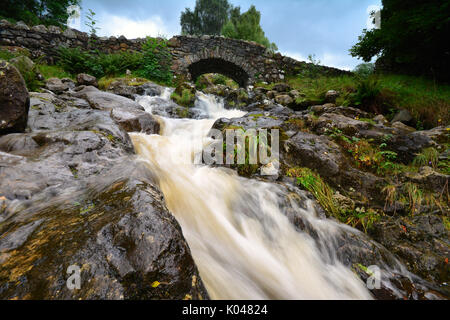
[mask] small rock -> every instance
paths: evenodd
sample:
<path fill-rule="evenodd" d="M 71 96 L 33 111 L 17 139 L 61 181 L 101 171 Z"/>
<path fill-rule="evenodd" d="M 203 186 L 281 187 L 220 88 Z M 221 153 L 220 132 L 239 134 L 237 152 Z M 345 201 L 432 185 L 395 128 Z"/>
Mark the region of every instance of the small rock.
<path fill-rule="evenodd" d="M 292 98 L 297 99 L 299 96 L 300 98 L 300 92 L 297 90 L 291 90 L 289 93 Z"/>
<path fill-rule="evenodd" d="M 63 35 L 69 38 L 73 39 L 77 38 L 77 37 L 76 33 L 71 29 L 70 28 L 66 29 L 63 33 Z"/>
<path fill-rule="evenodd" d="M 280 84 L 276 84 L 273 88 L 273 90 L 277 91 L 278 92 L 289 92 L 291 89 L 289 85 L 285 83 L 278 83 Z"/>
<path fill-rule="evenodd" d="M 77 83 L 79 86 L 82 85 L 98 87 L 98 83 L 96 78 L 93 76 L 87 74 L 81 73 L 83 74 L 78 74 L 76 78 L 77 79 Z"/>
<path fill-rule="evenodd" d="M 69 89 L 74 89 L 76 86 L 73 80 L 69 78 L 64 78 L 60 80 L 62 81 L 62 82 L 67 85 Z"/>
<path fill-rule="evenodd" d="M 16 28 L 23 30 L 30 30 L 30 28 L 22 21 L 20 21 L 16 23 Z"/>
<path fill-rule="evenodd" d="M 327 92 L 325 96 L 325 101 L 329 103 L 336 103 L 336 99 L 339 97 L 339 93 L 338 92 L 334 90 L 331 90 Z"/>
<path fill-rule="evenodd" d="M 45 87 L 49 90 L 57 94 L 61 93 L 69 89 L 68 85 L 62 82 L 61 79 L 57 78 L 51 78 L 47 80 L 46 83 Z"/>
<path fill-rule="evenodd" d="M 412 116 L 408 110 L 402 109 L 404 110 L 400 110 L 394 117 L 391 122 L 392 123 L 399 122 L 409 125 L 413 121 L 413 117 Z"/>
<path fill-rule="evenodd" d="M 62 32 L 60 28 L 56 26 L 49 26 L 48 29 L 49 32 L 55 34 L 61 34 Z"/>
<path fill-rule="evenodd" d="M 277 97 L 276 95 L 275 101 L 280 104 L 286 106 L 292 104 L 294 101 L 292 97 L 288 95 L 278 95 Z"/>
<path fill-rule="evenodd" d="M 373 119 L 377 124 L 384 125 L 388 123 L 387 119 L 382 115 L 381 114 L 376 116 Z"/>
<path fill-rule="evenodd" d="M 32 30 L 35 31 L 43 33 L 47 33 L 48 31 L 47 27 L 44 25 L 36 25 L 38 26 L 34 26 L 33 25 Z"/>
<path fill-rule="evenodd" d="M 401 122 L 397 121 L 398 122 L 393 122 L 391 126 L 394 128 L 407 132 L 412 132 L 416 131 L 416 129 L 408 126 Z"/>

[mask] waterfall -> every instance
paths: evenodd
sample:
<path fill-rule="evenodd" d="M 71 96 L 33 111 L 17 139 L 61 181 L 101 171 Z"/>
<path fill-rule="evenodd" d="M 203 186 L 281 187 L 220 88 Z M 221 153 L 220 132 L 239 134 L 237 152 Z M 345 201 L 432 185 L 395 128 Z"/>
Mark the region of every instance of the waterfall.
<path fill-rule="evenodd" d="M 193 160 L 197 151 L 192 145 L 202 145 L 208 132 L 218 118 L 242 117 L 244 112 L 237 110 L 225 110 L 222 102 L 213 96 L 198 93 L 195 107 L 208 116 L 203 120 L 158 118 L 162 127 L 160 135 L 130 134 L 138 154 L 157 178 L 169 209 L 180 223 L 204 283 L 212 299 L 371 299 L 372 297 L 365 284 L 348 268 L 328 254 L 328 259 L 314 238 L 306 233 L 297 231 L 281 207 L 283 191 L 279 185 L 240 177 L 230 170 L 194 164 Z M 311 203 L 307 203 L 305 208 L 292 203 L 290 208 L 314 226 L 322 242 L 333 241 L 333 237 L 341 232 L 358 232 L 333 221 L 319 218 Z M 155 98 L 142 97 L 138 100 L 149 113 L 157 106 Z M 159 99 L 168 99 L 171 94 L 166 92 Z"/>

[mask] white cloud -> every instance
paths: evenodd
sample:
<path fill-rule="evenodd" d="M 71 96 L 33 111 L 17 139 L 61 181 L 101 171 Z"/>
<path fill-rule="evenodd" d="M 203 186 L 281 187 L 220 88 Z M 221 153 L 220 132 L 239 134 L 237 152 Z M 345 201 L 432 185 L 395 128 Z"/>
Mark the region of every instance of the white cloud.
<path fill-rule="evenodd" d="M 321 55 L 316 55 L 315 58 L 316 60 L 320 60 L 320 64 L 326 66 L 338 68 L 344 70 L 350 70 L 354 69 L 348 64 L 352 64 L 353 61 L 349 61 L 350 57 L 346 55 L 339 55 L 328 53 Z M 299 61 L 305 61 L 309 62 L 308 58 L 302 54 L 298 52 L 282 52 L 283 55 L 287 56 Z"/>
<path fill-rule="evenodd" d="M 307 58 L 300 53 L 296 52 L 281 52 L 282 55 L 290 57 L 298 61 L 307 61 Z"/>
<path fill-rule="evenodd" d="M 322 65 L 338 68 L 343 70 L 347 70 L 349 71 L 353 69 L 348 63 L 354 62 L 348 60 L 353 60 L 347 55 L 338 55 L 329 53 L 325 53 L 322 57 L 319 57 L 320 60 Z"/>
<path fill-rule="evenodd" d="M 143 38 L 147 36 L 155 37 L 160 36 L 164 36 L 169 38 L 178 32 L 171 30 L 165 25 L 160 16 L 153 16 L 145 20 L 138 20 L 130 19 L 126 17 L 106 14 L 101 17 L 98 25 L 100 29 L 98 34 L 102 36 L 114 36 L 118 37 L 122 35 L 129 39 L 139 38 Z"/>

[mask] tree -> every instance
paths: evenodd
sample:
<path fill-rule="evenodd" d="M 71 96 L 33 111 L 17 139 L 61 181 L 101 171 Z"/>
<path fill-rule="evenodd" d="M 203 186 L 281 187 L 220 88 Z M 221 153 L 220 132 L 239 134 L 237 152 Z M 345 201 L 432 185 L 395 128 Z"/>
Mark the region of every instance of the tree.
<path fill-rule="evenodd" d="M 67 8 L 72 5 L 79 5 L 82 0 L 2 0 L 2 4 L 0 8 L 0 17 L 6 18 L 17 21 L 23 21 L 30 25 L 40 24 L 61 26 L 65 25 L 69 16 Z"/>
<path fill-rule="evenodd" d="M 246 13 L 240 14 L 240 7 L 233 8 L 230 12 L 230 17 L 228 21 L 222 29 L 222 34 L 226 37 L 256 42 L 261 44 L 274 51 L 277 51 L 277 46 L 269 41 L 260 25 L 261 13 L 252 5 Z"/>
<path fill-rule="evenodd" d="M 375 55 L 379 57 L 376 65 L 391 71 L 419 75 L 430 75 L 442 80 L 450 80 L 449 70 L 450 52 L 450 43 L 447 39 L 450 32 L 450 20 L 447 15 L 450 10 L 450 0 L 412 0 L 406 2 L 402 0 L 382 0 L 383 7 L 381 11 L 381 29 L 363 30 L 363 34 L 359 38 L 359 42 L 350 49 L 351 56 L 359 57 L 368 63 Z"/>
<path fill-rule="evenodd" d="M 223 26 L 227 22 L 231 6 L 227 0 L 197 0 L 194 12 L 187 8 L 182 12 L 180 20 L 183 34 L 196 35 L 219 35 Z"/>

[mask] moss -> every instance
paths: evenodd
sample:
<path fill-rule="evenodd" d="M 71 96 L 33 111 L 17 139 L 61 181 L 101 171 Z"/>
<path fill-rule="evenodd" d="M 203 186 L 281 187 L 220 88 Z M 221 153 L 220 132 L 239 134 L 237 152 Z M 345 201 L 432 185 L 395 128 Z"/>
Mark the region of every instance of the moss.
<path fill-rule="evenodd" d="M 182 89 L 182 93 L 181 96 L 176 92 L 172 92 L 171 98 L 174 102 L 181 106 L 188 107 L 188 108 L 193 106 L 195 101 L 195 94 L 190 91 L 192 90 L 186 89 Z"/>

